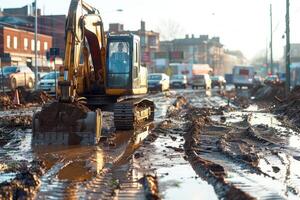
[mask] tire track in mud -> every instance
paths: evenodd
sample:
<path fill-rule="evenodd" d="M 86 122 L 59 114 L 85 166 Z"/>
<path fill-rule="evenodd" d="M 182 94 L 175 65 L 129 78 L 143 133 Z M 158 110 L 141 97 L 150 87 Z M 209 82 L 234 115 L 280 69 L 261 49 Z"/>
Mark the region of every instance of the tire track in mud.
<path fill-rule="evenodd" d="M 271 145 L 271 147 L 276 146 L 268 139 L 264 139 L 262 136 L 251 129 L 249 130 L 249 125 L 242 131 L 246 131 L 246 136 L 250 138 L 251 140 L 240 142 L 243 140 L 228 137 L 228 129 L 226 133 L 221 133 L 225 130 L 219 130 L 219 135 L 209 134 L 212 130 L 207 130 L 206 125 L 209 123 L 201 123 L 204 124 L 199 126 L 194 134 L 194 139 L 191 140 L 196 144 L 192 150 L 192 161 L 200 163 L 210 166 L 210 161 L 224 167 L 224 173 L 226 171 L 225 182 L 232 183 L 239 189 L 259 198 L 266 199 L 272 198 L 273 199 L 280 199 L 289 197 L 294 198 L 297 193 L 293 192 L 293 187 L 277 180 L 272 176 L 258 168 L 256 162 L 260 159 L 254 156 L 254 160 L 248 158 L 249 155 L 244 154 L 247 157 L 241 156 L 243 153 L 239 154 L 237 150 L 240 144 L 251 147 L 251 141 L 254 141 L 254 146 L 259 152 L 263 152 L 264 148 Z M 220 149 L 220 140 L 224 139 Z M 222 191 L 221 189 L 220 195 L 222 195 Z M 212 184 L 215 181 L 211 180 Z M 259 146 L 263 147 L 261 150 Z M 229 144 L 233 141 L 232 145 Z M 209 124 L 208 127 L 212 127 Z M 251 132 L 247 134 L 247 131 Z M 254 152 L 255 155 L 258 152 Z M 205 160 L 199 159 L 199 157 Z M 208 115 L 204 115 L 204 117 Z"/>
<path fill-rule="evenodd" d="M 300 180 L 299 182 L 300 173 L 298 169 L 300 168 L 300 163 L 297 157 L 299 154 L 299 142 L 300 140 L 299 133 L 290 127 L 283 124 L 279 121 L 277 121 L 274 115 L 262 111 L 260 112 L 255 112 L 251 114 L 251 117 L 245 116 L 249 119 L 247 120 L 249 128 L 251 126 L 250 135 L 261 141 L 265 141 L 267 144 L 262 149 L 259 155 L 260 159 L 258 164 L 258 168 L 265 173 L 269 174 L 275 181 L 275 185 L 281 185 L 283 195 L 288 199 L 299 198 Z M 249 112 L 246 114 L 249 115 Z"/>

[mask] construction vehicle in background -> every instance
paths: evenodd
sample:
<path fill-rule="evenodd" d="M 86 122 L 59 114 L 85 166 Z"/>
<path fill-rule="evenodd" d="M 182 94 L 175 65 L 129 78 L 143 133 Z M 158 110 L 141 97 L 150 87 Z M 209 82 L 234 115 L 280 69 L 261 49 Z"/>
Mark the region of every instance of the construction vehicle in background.
<path fill-rule="evenodd" d="M 116 129 L 132 129 L 135 125 L 145 121 L 150 121 L 154 119 L 154 103 L 144 97 L 147 92 L 147 69 L 141 65 L 140 40 L 138 36 L 132 34 L 118 35 L 111 35 L 105 36 L 102 19 L 98 10 L 80 0 L 71 0 L 70 6 L 66 23 L 65 59 L 63 68 L 60 72 L 60 76 L 58 82 L 58 99 L 53 103 L 43 106 L 42 110 L 34 115 L 33 120 L 33 140 L 35 144 L 94 144 L 98 142 L 101 133 L 101 112 L 98 108 L 96 111 L 90 111 L 87 107 L 92 108 L 112 107 L 114 114 L 114 121 Z"/>

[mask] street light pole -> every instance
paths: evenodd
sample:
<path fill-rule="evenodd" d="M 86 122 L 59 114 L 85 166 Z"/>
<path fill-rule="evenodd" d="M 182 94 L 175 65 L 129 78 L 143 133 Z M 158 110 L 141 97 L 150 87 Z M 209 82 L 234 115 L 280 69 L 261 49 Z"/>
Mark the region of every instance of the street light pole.
<path fill-rule="evenodd" d="M 289 16 L 289 0 L 286 0 L 286 48 L 285 53 L 286 69 L 286 73 L 285 90 L 285 95 L 287 96 L 289 94 L 290 90 L 290 33 Z"/>
<path fill-rule="evenodd" d="M 34 34 L 35 38 L 35 44 L 34 42 L 35 50 L 35 90 L 37 90 L 38 74 L 37 58 L 37 0 L 35 0 L 35 12 L 34 10 L 35 14 L 35 36 Z"/>
<path fill-rule="evenodd" d="M 274 74 L 273 61 L 273 32 L 272 28 L 273 30 L 272 26 L 273 28 L 272 23 L 272 4 L 270 4 L 270 68 L 271 74 Z"/>
<path fill-rule="evenodd" d="M 1 81 L 2 85 L 2 89 L 4 95 L 5 90 L 4 89 L 4 84 L 5 86 L 4 81 L 4 75 L 2 63 L 1 56 L 0 58 L 0 63 L 1 71 L 2 75 L 1 73 L 2 77 L 2 81 L 1 79 L 2 83 Z"/>

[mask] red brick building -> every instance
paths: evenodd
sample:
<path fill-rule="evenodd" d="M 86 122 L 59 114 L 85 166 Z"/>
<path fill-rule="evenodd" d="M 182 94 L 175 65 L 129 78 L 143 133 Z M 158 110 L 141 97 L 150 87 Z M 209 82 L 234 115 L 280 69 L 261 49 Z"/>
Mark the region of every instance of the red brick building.
<path fill-rule="evenodd" d="M 42 15 L 38 17 L 38 31 L 39 33 L 48 35 L 52 36 L 52 41 L 53 47 L 61 49 L 60 50 L 60 57 L 64 59 L 65 47 L 65 31 L 66 15 Z"/>
<path fill-rule="evenodd" d="M 30 67 L 34 66 L 35 60 L 35 47 L 34 32 L 3 26 L 0 25 L 0 54 L 1 62 L 2 66 L 7 65 L 26 65 Z M 42 34 L 38 34 L 37 38 L 38 66 L 47 66 L 46 52 L 52 47 L 52 37 L 47 35 Z"/>

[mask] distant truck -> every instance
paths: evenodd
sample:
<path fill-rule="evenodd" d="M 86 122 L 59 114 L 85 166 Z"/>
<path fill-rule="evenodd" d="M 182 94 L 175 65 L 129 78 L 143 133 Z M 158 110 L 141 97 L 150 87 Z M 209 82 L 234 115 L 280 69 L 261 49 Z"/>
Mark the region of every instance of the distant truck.
<path fill-rule="evenodd" d="M 249 87 L 247 88 L 252 88 L 254 84 L 254 80 L 255 70 L 253 66 L 235 66 L 233 69 L 233 83 L 235 86 L 235 88 L 241 88 L 244 86 Z"/>
<path fill-rule="evenodd" d="M 170 65 L 169 65 L 173 73 L 171 74 L 176 75 L 176 74 L 181 75 L 186 75 L 188 80 L 188 83 L 191 84 L 193 77 L 194 76 L 196 75 L 211 74 L 213 70 L 208 64 L 197 64 L 179 63 L 170 63 Z"/>

